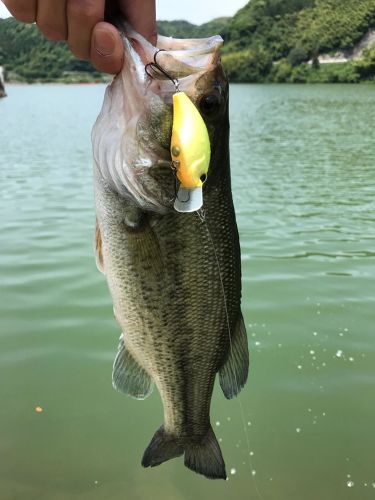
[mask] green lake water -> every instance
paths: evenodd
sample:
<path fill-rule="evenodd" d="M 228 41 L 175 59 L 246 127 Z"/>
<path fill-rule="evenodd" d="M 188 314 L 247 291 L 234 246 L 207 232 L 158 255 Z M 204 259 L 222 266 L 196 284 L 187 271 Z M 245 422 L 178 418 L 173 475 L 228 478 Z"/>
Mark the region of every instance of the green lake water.
<path fill-rule="evenodd" d="M 144 403 L 126 397 L 111 389 L 111 370 L 120 332 L 113 318 L 111 302 L 104 278 L 95 268 L 92 246 L 94 220 L 90 130 L 102 103 L 104 86 L 8 86 L 8 97 L 0 103 L 0 500 L 222 500 L 226 499 L 283 500 L 363 500 L 375 498 L 375 348 L 374 339 L 375 289 L 375 163 L 374 118 L 375 92 L 373 86 L 265 86 L 237 85 L 231 87 L 231 143 L 233 190 L 242 247 L 243 273 L 243 309 L 248 331 L 251 360 L 250 377 L 241 397 L 227 402 L 216 386 L 212 403 L 212 422 L 226 461 L 229 481 L 210 481 L 187 470 L 180 458 L 153 469 L 143 469 L 140 464 L 142 453 L 162 421 L 162 406 L 156 390 Z"/>

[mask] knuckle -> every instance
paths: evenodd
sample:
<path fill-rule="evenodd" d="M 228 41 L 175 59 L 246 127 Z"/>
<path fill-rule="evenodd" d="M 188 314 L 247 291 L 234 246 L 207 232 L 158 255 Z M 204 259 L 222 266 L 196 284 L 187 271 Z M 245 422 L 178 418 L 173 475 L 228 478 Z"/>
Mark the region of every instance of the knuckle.
<path fill-rule="evenodd" d="M 3 1 L 4 4 L 13 16 L 19 21 L 26 23 L 31 23 L 35 21 L 35 6 L 33 2 L 25 3 L 27 2 L 18 2 L 14 0 L 13 1 L 7 0 L 9 1 Z"/>
<path fill-rule="evenodd" d="M 67 44 L 69 45 L 69 48 L 75 57 L 80 60 L 89 60 L 89 56 L 88 52 L 85 48 L 80 45 L 71 44 Z"/>
<path fill-rule="evenodd" d="M 14 16 L 18 21 L 29 24 L 34 22 L 35 20 L 35 16 L 33 15 L 29 15 L 25 13 L 23 13 L 18 15 L 14 14 Z"/>
<path fill-rule="evenodd" d="M 59 41 L 66 40 L 66 32 L 67 31 L 62 28 L 48 24 L 39 24 L 38 22 L 38 26 L 40 30 L 47 39 L 55 41 Z"/>
<path fill-rule="evenodd" d="M 16 19 L 21 22 L 26 23 L 33 23 L 35 20 L 35 15 L 33 12 L 21 11 L 11 11 L 11 12 L 15 18 Z"/>
<path fill-rule="evenodd" d="M 67 8 L 68 12 L 68 16 L 72 16 L 82 18 L 84 18 L 89 21 L 97 21 L 100 16 L 100 12 L 98 9 L 98 2 L 91 0 L 68 0 L 68 4 Z"/>

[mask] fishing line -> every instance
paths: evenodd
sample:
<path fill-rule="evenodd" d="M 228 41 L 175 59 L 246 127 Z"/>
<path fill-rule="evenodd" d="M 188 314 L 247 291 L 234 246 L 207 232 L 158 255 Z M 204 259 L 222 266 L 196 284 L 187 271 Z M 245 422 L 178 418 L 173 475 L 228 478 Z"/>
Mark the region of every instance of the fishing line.
<path fill-rule="evenodd" d="M 224 284 L 219 260 L 215 245 L 205 217 L 205 213 L 203 208 L 196 212 L 199 219 L 202 224 L 206 228 L 214 254 L 216 262 L 222 292 L 228 332 L 230 348 L 231 353 L 233 354 L 233 350 L 230 323 Z M 239 404 L 242 423 L 246 439 L 248 455 L 247 458 L 248 464 L 250 468 L 253 481 L 254 481 L 255 489 L 259 498 L 263 499 L 259 489 L 257 480 L 253 473 L 253 464 L 251 456 L 250 441 L 246 425 L 245 415 L 242 403 L 239 394 L 239 387 L 236 374 L 235 374 L 235 379 L 237 394 L 237 400 Z"/>
<path fill-rule="evenodd" d="M 204 210 L 201 208 L 196 212 L 199 219 L 205 227 L 214 252 L 218 272 L 222 293 L 228 333 L 229 339 L 230 352 L 233 357 L 232 333 L 231 330 L 227 303 L 223 278 L 220 265 L 218 254 L 206 220 Z M 175 95 L 186 95 L 182 92 L 179 94 L 180 90 L 179 85 L 179 78 L 174 78 L 157 62 L 157 56 L 164 49 L 160 49 L 154 53 L 153 61 L 145 65 L 145 72 L 150 79 L 159 78 L 163 76 L 169 79 L 175 85 L 175 93 L 173 97 L 173 104 L 175 101 Z M 248 453 L 248 464 L 250 468 L 258 497 L 263 498 L 258 488 L 257 481 L 253 474 L 253 466 L 251 456 L 249 435 L 247 431 L 244 411 L 241 400 L 238 398 L 243 428 L 245 433 Z M 175 178 L 175 193 L 176 199 L 178 199 L 177 184 L 177 171 L 180 165 L 180 161 L 174 158 L 180 154 L 180 147 L 175 145 L 173 148 L 171 143 L 171 154 L 173 159 L 171 165 Z M 239 386 L 236 373 L 234 371 L 234 379 L 236 387 L 236 393 L 239 394 Z M 207 176 L 206 171 L 200 177 L 200 181 L 204 182 Z M 180 202 L 187 203 L 190 201 L 190 191 L 188 191 L 188 200 L 179 200 Z M 207 137 L 209 142 L 207 130 L 203 124 Z M 178 148 L 178 152 L 174 153 L 174 147 Z M 181 212 L 180 208 L 175 208 Z M 193 104 L 192 108 L 196 111 Z M 203 119 L 199 116 L 201 120 Z"/>

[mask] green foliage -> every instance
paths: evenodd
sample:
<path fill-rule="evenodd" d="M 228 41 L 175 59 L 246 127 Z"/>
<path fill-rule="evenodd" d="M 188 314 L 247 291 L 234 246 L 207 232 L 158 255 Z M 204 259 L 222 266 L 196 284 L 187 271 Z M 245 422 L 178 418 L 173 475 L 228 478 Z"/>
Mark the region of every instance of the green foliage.
<path fill-rule="evenodd" d="M 265 1 L 261 0 L 252 0 L 242 9 L 235 15 L 224 31 L 224 38 L 228 45 L 227 51 L 236 51 L 251 47 L 263 47 L 267 49 L 274 60 L 286 57 L 293 47 L 290 41 L 294 33 L 294 28 L 297 18 L 297 12 L 292 10 L 289 0 L 284 1 L 278 0 L 269 0 Z M 279 5 L 279 12 L 287 11 L 283 14 L 273 14 L 276 10 Z"/>
<path fill-rule="evenodd" d="M 294 67 L 301 64 L 309 59 L 309 56 L 306 50 L 301 46 L 296 46 L 298 47 L 295 47 L 289 52 L 288 57 L 288 61 L 292 67 Z"/>
<path fill-rule="evenodd" d="M 283 59 L 278 62 L 274 64 L 271 72 L 269 76 L 269 81 L 277 83 L 286 83 L 291 81 L 291 77 L 293 69 L 287 59 Z"/>
<path fill-rule="evenodd" d="M 303 47 L 309 55 L 318 49 L 324 51 L 352 48 L 375 22 L 375 0 L 252 0 L 235 15 L 225 30 L 226 41 L 237 49 L 257 45 L 261 45 L 270 51 L 274 60 L 286 57 L 294 47 Z"/>
<path fill-rule="evenodd" d="M 245 50 L 223 55 L 222 62 L 230 81 L 235 82 L 260 82 L 264 81 L 272 66 L 272 61 L 268 52 L 262 49 L 247 49 Z"/>
<path fill-rule="evenodd" d="M 25 24 L 19 23 L 12 18 L 4 19 L 0 19 L 0 65 L 5 66 L 9 74 L 13 75 L 13 79 L 27 82 L 40 81 L 44 82 L 57 81 L 61 79 L 66 80 L 66 73 L 71 72 L 75 75 L 81 74 L 89 76 L 82 78 L 82 81 L 93 80 L 102 80 L 101 76 L 87 61 L 78 61 L 71 53 L 65 44 L 60 42 L 56 43 L 50 42 L 43 37 L 35 25 Z"/>
<path fill-rule="evenodd" d="M 375 26 L 375 0 L 316 0 L 314 7 L 305 9 L 299 13 L 296 25 L 295 37 L 305 48 L 310 54 L 317 46 L 321 52 L 327 52 L 340 49 L 350 49 L 360 40 L 370 27 Z"/>
<path fill-rule="evenodd" d="M 314 70 L 314 68 L 309 68 L 310 73 L 308 78 L 308 82 L 315 83 L 358 83 L 360 79 L 354 63 L 350 61 L 346 63 L 340 63 L 322 64 L 318 70 Z"/>
<path fill-rule="evenodd" d="M 228 17 L 220 17 L 199 26 L 197 26 L 194 36 L 197 37 L 207 37 L 219 34 L 224 37 L 225 37 L 226 30 L 232 18 Z"/>
<path fill-rule="evenodd" d="M 160 35 L 173 37 L 176 38 L 189 38 L 195 36 L 195 32 L 197 28 L 197 26 L 189 22 L 182 20 L 176 20 L 174 21 L 158 21 L 157 28 Z"/>
<path fill-rule="evenodd" d="M 285 59 L 275 64 L 270 75 L 269 80 L 278 83 L 358 83 L 360 80 L 360 76 L 357 71 L 356 64 L 352 62 L 342 63 L 321 64 L 318 68 L 310 64 L 302 64 L 293 68 Z"/>
<path fill-rule="evenodd" d="M 213 36 L 217 34 L 224 35 L 226 27 L 228 24 L 231 18 L 227 17 L 220 17 L 222 18 L 217 18 L 211 21 L 198 26 L 183 20 L 169 21 L 158 21 L 157 24 L 159 34 L 166 36 L 170 36 L 178 38 L 196 38 Z"/>
<path fill-rule="evenodd" d="M 362 79 L 370 80 L 375 81 L 375 46 L 374 48 L 364 51 L 363 58 L 355 63 L 355 67 L 358 74 Z"/>
<path fill-rule="evenodd" d="M 268 52 L 275 64 L 268 77 L 268 81 L 310 81 L 311 72 L 303 69 L 296 69 L 309 59 L 313 60 L 313 70 L 319 71 L 317 56 L 321 53 L 353 48 L 368 30 L 375 27 L 375 0 L 252 0 L 235 15 L 224 31 L 226 45 L 223 52 L 227 54 L 251 48 L 262 48 Z M 356 69 L 351 66 L 340 69 L 324 65 L 320 78 L 325 81 L 353 81 L 358 80 Z M 364 68 L 362 73 L 366 79 L 368 73 Z M 290 66 L 296 67 L 292 72 Z"/>
<path fill-rule="evenodd" d="M 305 65 L 301 65 L 299 66 L 294 68 L 291 74 L 290 78 L 290 82 L 293 83 L 307 83 L 308 81 L 308 70 L 309 68 Z"/>

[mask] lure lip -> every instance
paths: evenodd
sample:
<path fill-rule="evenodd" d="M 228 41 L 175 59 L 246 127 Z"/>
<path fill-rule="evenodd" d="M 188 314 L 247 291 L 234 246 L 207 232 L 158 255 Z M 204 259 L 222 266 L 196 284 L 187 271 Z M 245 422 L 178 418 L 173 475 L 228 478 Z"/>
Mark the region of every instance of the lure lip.
<path fill-rule="evenodd" d="M 203 204 L 203 190 L 202 186 L 198 187 L 191 188 L 187 188 L 180 186 L 176 196 L 174 204 L 174 208 L 177 212 L 184 213 L 190 213 L 195 212 L 202 208 Z"/>

